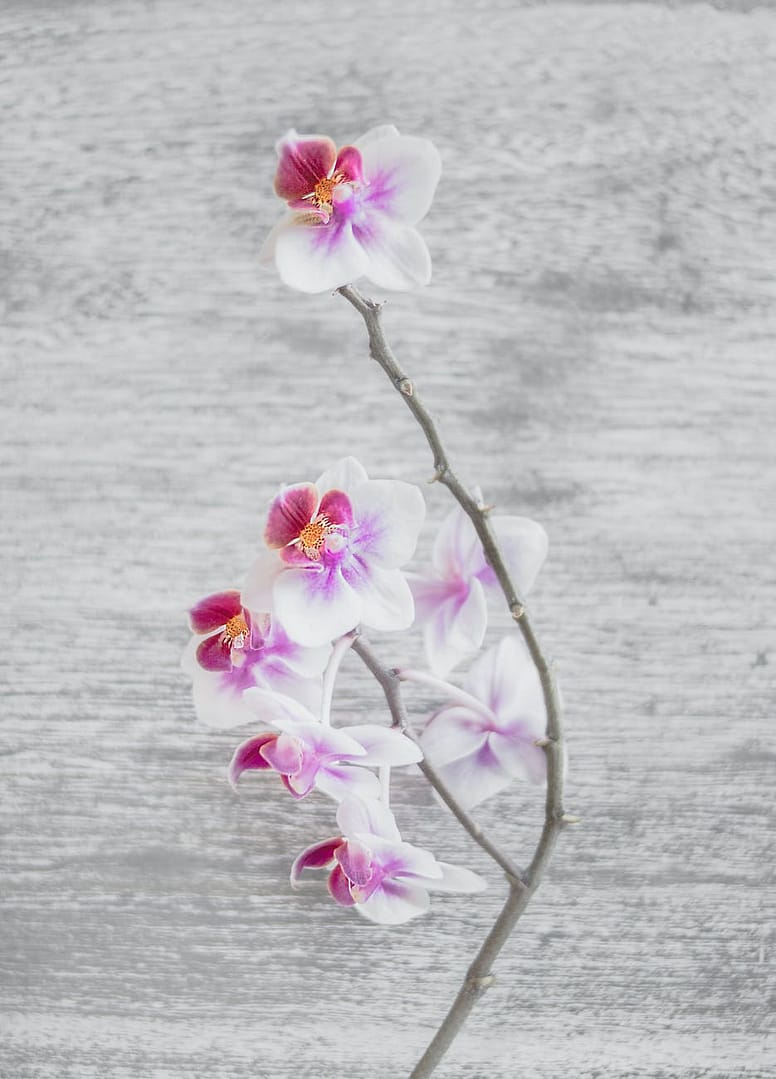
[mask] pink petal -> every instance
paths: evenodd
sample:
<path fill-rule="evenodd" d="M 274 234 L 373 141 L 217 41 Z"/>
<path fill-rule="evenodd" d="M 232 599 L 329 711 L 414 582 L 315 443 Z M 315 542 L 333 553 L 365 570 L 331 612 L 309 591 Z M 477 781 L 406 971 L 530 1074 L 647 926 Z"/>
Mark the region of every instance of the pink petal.
<path fill-rule="evenodd" d="M 430 903 L 428 892 L 424 887 L 404 881 L 385 879 L 379 888 L 375 890 L 367 902 L 357 905 L 357 910 L 367 919 L 379 924 L 391 925 L 402 924 L 424 913 L 429 909 Z"/>
<path fill-rule="evenodd" d="M 428 212 L 441 174 L 441 158 L 434 145 L 428 139 L 400 135 L 395 130 L 385 129 L 380 132 L 374 131 L 355 143 L 361 152 L 363 172 L 368 184 L 366 195 L 368 201 L 367 208 L 377 210 L 411 225 L 417 224 Z"/>
<path fill-rule="evenodd" d="M 264 539 L 268 546 L 275 548 L 283 548 L 297 538 L 302 530 L 314 517 L 318 504 L 318 492 L 312 484 L 303 483 L 284 488 L 271 504 L 264 533 Z"/>
<path fill-rule="evenodd" d="M 205 671 L 228 671 L 232 669 L 231 651 L 229 646 L 223 638 L 220 632 L 207 638 L 200 643 L 196 651 L 196 658 L 198 663 Z"/>
<path fill-rule="evenodd" d="M 329 877 L 327 886 L 332 897 L 339 905 L 346 906 L 352 906 L 355 902 L 350 893 L 350 882 L 339 865 L 336 864 Z"/>
<path fill-rule="evenodd" d="M 360 619 L 362 608 L 361 598 L 343 578 L 338 569 L 317 568 L 313 569 L 289 568 L 278 578 L 274 589 L 275 609 L 290 637 L 302 646 L 318 646 L 336 639 L 355 627 Z"/>
<path fill-rule="evenodd" d="M 360 550 L 368 554 L 370 560 L 387 569 L 398 568 L 408 561 L 414 553 L 426 511 L 425 503 L 421 492 L 415 485 L 395 480 L 372 480 L 358 486 L 352 493 L 351 499 L 357 524 L 354 539 Z"/>
<path fill-rule="evenodd" d="M 336 859 L 352 884 L 361 888 L 367 885 L 374 875 L 371 850 L 359 840 L 348 840 L 339 847 L 336 854 Z"/>
<path fill-rule="evenodd" d="M 423 760 L 423 752 L 419 746 L 397 729 L 379 726 L 374 723 L 347 727 L 347 733 L 367 751 L 365 756 L 359 758 L 358 763 L 367 766 L 403 766 Z"/>
<path fill-rule="evenodd" d="M 369 844 L 374 861 L 382 867 L 385 873 L 393 878 L 421 876 L 425 878 L 441 878 L 441 872 L 434 856 L 430 851 L 405 842 L 395 842 L 383 837 L 369 836 Z"/>
<path fill-rule="evenodd" d="M 310 222 L 307 215 L 300 214 L 280 225 L 274 233 L 274 253 L 276 266 L 281 278 L 288 286 L 307 293 L 317 293 L 332 291 L 357 279 L 365 273 L 369 261 L 367 255 L 355 238 L 350 222 L 344 219 L 333 219 L 326 225 Z"/>
<path fill-rule="evenodd" d="M 290 877 L 292 886 L 297 884 L 303 870 L 308 868 L 313 869 L 326 868 L 334 862 L 336 849 L 343 843 L 343 837 L 335 836 L 308 847 L 296 858 L 292 866 Z"/>
<path fill-rule="evenodd" d="M 350 498 L 342 490 L 328 490 L 323 496 L 320 503 L 318 513 L 327 517 L 330 523 L 337 525 L 342 524 L 349 526 L 353 523 L 353 512 Z"/>
<path fill-rule="evenodd" d="M 245 770 L 259 769 L 263 771 L 271 767 L 260 750 L 271 741 L 276 740 L 277 735 L 270 733 L 265 733 L 247 740 L 237 747 L 234 753 L 228 769 L 228 778 L 232 786 L 236 786 L 238 779 Z"/>
<path fill-rule="evenodd" d="M 262 748 L 261 753 L 264 758 L 274 770 L 287 776 L 291 776 L 299 770 L 303 761 L 303 753 L 299 742 L 287 733 L 283 733 L 272 740 L 268 740 Z"/>
<path fill-rule="evenodd" d="M 229 590 L 210 595 L 199 601 L 190 611 L 190 623 L 192 631 L 197 634 L 208 634 L 223 627 L 232 617 L 242 613 L 242 608 L 239 591 L 234 590 Z"/>
<path fill-rule="evenodd" d="M 373 212 L 353 225 L 353 236 L 364 252 L 368 261 L 362 272 L 378 287 L 399 291 L 406 291 L 428 284 L 432 270 L 430 254 L 423 238 L 414 228 L 394 220 L 383 214 Z"/>
<path fill-rule="evenodd" d="M 279 160 L 274 183 L 275 192 L 281 198 L 287 201 L 300 198 L 313 192 L 318 181 L 328 176 L 335 162 L 337 155 L 336 146 L 330 138 L 322 136 L 300 136 L 292 129 L 277 145 Z"/>
<path fill-rule="evenodd" d="M 361 182 L 363 180 L 362 161 L 361 152 L 354 146 L 345 146 L 339 150 L 334 168 L 334 173 L 342 173 L 347 181 Z"/>

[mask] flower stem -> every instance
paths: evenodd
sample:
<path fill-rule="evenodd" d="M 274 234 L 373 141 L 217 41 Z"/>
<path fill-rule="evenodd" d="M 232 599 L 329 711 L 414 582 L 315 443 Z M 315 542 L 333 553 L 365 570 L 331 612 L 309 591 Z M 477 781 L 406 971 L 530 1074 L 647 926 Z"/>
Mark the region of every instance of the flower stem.
<path fill-rule="evenodd" d="M 325 726 L 330 726 L 331 708 L 334 684 L 340 665 L 345 654 L 352 645 L 354 640 L 354 633 L 350 632 L 344 635 L 335 642 L 326 668 L 323 675 L 321 705 L 321 723 Z"/>
<path fill-rule="evenodd" d="M 434 462 L 434 478 L 446 487 L 470 519 L 481 542 L 486 559 L 496 575 L 509 611 L 524 639 L 540 678 L 546 711 L 546 734 L 547 784 L 544 826 L 528 869 L 522 875 L 508 872 L 509 892 L 502 911 L 471 966 L 462 986 L 445 1019 L 412 1073 L 410 1079 L 428 1079 L 459 1031 L 480 995 L 492 984 L 491 967 L 541 881 L 560 832 L 564 826 L 563 791 L 565 752 L 563 743 L 561 709 L 556 682 L 531 624 L 525 607 L 512 582 L 489 522 L 487 509 L 469 493 L 453 471 L 435 423 L 416 391 L 414 383 L 400 367 L 384 335 L 381 322 L 381 305 L 367 298 L 350 285 L 338 290 L 363 318 L 367 329 L 370 354 L 383 370 L 417 421 L 430 447 Z M 402 699 L 392 683 L 373 672 L 383 687 L 390 707 L 389 687 L 394 698 Z M 444 799 L 461 822 L 468 817 L 455 802 Z M 502 867 L 507 859 L 499 852 L 489 852 Z M 426 776 L 434 770 L 424 761 Z M 354 647 L 358 652 L 362 642 L 357 641 Z"/>
<path fill-rule="evenodd" d="M 490 719 L 494 718 L 494 714 L 488 706 L 462 689 L 448 682 L 429 673 L 409 668 L 400 668 L 395 671 L 399 679 L 404 682 L 412 682 L 438 690 L 448 699 L 470 709 L 483 717 Z"/>

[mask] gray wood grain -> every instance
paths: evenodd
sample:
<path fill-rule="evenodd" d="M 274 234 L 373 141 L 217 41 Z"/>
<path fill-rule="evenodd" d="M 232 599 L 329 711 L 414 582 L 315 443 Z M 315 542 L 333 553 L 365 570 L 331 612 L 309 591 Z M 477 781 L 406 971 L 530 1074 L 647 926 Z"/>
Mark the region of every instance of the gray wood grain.
<path fill-rule="evenodd" d="M 506 512 L 533 514 L 549 528 L 552 554 L 531 601 L 537 624 L 559 666 L 572 757 L 567 806 L 585 821 L 565 835 L 550 875 L 501 961 L 493 988 L 439 1072 L 448 1079 L 774 1076 L 773 1001 L 774 436 L 776 13 L 753 5 L 705 5 L 440 3 L 432 14 L 402 0 L 311 9 L 297 2 L 4 2 L 0 16 L 0 216 L 2 568 L 2 879 L 0 1073 L 4 1079 L 161 1077 L 388 1079 L 406 1074 L 439 1020 L 500 903 L 499 879 L 412 776 L 397 784 L 396 801 L 406 835 L 485 872 L 493 887 L 482 899 L 448 898 L 403 931 L 372 928 L 316 896 L 289 891 L 288 861 L 306 842 L 331 832 L 331 806 L 321 798 L 293 806 L 263 777 L 248 776 L 238 798 L 223 779 L 235 737 L 197 728 L 179 663 L 188 605 L 206 591 L 236 582 L 255 551 L 264 504 L 278 482 L 306 478 L 351 451 L 374 473 L 423 481 L 431 468 L 420 436 L 365 357 L 363 328 L 343 300 L 293 295 L 256 263 L 260 242 L 279 211 L 271 193 L 274 140 L 287 128 L 329 131 L 343 143 L 379 121 L 433 137 L 445 159 L 444 181 L 424 229 L 435 260 L 434 282 L 421 294 L 391 298 L 385 322 L 395 348 L 437 411 L 460 472 Z M 540 794 L 516 789 L 482 809 L 481 820 L 521 858 L 538 832 Z M 339 706 L 342 718 L 382 715 L 378 692 L 348 659 Z M 387 661 L 417 657 L 417 641 L 379 640 Z M 431 487 L 424 555 L 447 504 Z"/>

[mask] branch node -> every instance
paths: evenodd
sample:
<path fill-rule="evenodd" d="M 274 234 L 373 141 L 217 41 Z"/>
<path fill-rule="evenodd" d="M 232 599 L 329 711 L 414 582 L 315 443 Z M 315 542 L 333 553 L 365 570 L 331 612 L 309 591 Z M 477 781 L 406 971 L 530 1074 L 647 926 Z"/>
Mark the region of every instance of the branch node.
<path fill-rule="evenodd" d="M 526 608 L 524 604 L 520 602 L 517 602 L 510 607 L 510 612 L 511 616 L 515 622 L 519 622 L 526 613 Z"/>
<path fill-rule="evenodd" d="M 397 387 L 402 394 L 407 397 L 412 397 L 414 394 L 414 386 L 411 380 L 404 376 L 398 383 Z"/>
<path fill-rule="evenodd" d="M 496 981 L 496 976 L 492 974 L 488 974 L 483 976 L 478 976 L 468 979 L 468 983 L 473 991 L 479 993 L 484 991 L 491 987 Z"/>
<path fill-rule="evenodd" d="M 581 823 L 582 818 L 568 813 L 563 813 L 560 820 L 563 825 L 575 825 Z"/>

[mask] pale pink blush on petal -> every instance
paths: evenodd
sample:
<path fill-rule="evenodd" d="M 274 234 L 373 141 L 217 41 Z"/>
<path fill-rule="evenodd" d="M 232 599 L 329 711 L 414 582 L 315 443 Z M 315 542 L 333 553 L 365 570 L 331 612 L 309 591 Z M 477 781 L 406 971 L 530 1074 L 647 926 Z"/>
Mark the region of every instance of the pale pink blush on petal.
<path fill-rule="evenodd" d="M 531 590 L 547 557 L 549 543 L 547 534 L 543 526 L 529 518 L 519 517 L 502 517 L 496 516 L 491 518 L 491 524 L 508 570 L 518 594 L 524 596 Z M 490 567 L 484 567 L 481 573 L 482 582 L 497 588 L 495 575 Z"/>
<path fill-rule="evenodd" d="M 437 712 L 427 724 L 421 736 L 421 745 L 432 765 L 438 766 L 478 753 L 488 738 L 488 730 L 484 718 L 475 714 L 463 706 L 455 705 Z"/>
<path fill-rule="evenodd" d="M 316 781 L 316 785 L 319 790 L 339 803 L 347 797 L 355 796 L 361 799 L 368 800 L 379 798 L 380 794 L 380 782 L 376 775 L 365 768 L 354 766 L 350 767 L 344 764 L 336 764 L 328 763 L 320 769 Z"/>
<path fill-rule="evenodd" d="M 389 480 L 373 480 L 359 486 L 352 492 L 351 499 L 357 524 L 354 540 L 370 559 L 385 568 L 391 569 L 400 567 L 413 556 L 426 511 L 424 499 L 418 487 L 403 481 Z"/>
<path fill-rule="evenodd" d="M 442 162 L 436 147 L 427 139 L 390 133 L 381 138 L 375 137 L 359 139 L 356 144 L 361 152 L 363 173 L 368 183 L 366 197 L 369 207 L 390 215 L 410 225 L 415 225 L 426 215 L 431 205 L 441 173 Z"/>
<path fill-rule="evenodd" d="M 361 245 L 354 238 L 350 222 L 333 220 L 326 225 L 306 223 L 301 214 L 276 233 L 274 251 L 276 265 L 281 278 L 288 286 L 307 293 L 318 293 L 334 290 L 363 276 L 369 260 Z"/>
<path fill-rule="evenodd" d="M 347 733 L 365 749 L 365 756 L 359 760 L 359 763 L 372 766 L 388 765 L 398 767 L 419 762 L 423 757 L 423 752 L 419 746 L 400 731 L 394 728 L 382 727 L 376 724 L 364 724 L 347 727 Z"/>
<path fill-rule="evenodd" d="M 413 227 L 393 221 L 386 215 L 371 213 L 353 224 L 353 236 L 366 255 L 368 261 L 363 272 L 376 286 L 396 291 L 407 291 L 426 285 L 431 279 L 432 267 L 430 255 L 424 239 Z"/>
<path fill-rule="evenodd" d="M 353 629 L 360 620 L 362 605 L 360 597 L 344 579 L 337 569 L 327 570 L 288 569 L 278 577 L 274 590 L 275 608 L 289 636 L 300 644 L 308 646 L 320 646 L 337 638 Z"/>
<path fill-rule="evenodd" d="M 443 781 L 451 790 L 465 809 L 471 809 L 504 788 L 511 782 L 512 777 L 495 758 L 486 743 L 477 753 L 456 760 L 441 766 L 437 769 Z"/>
<path fill-rule="evenodd" d="M 383 569 L 376 566 L 357 567 L 359 571 L 356 575 L 352 566 L 347 566 L 347 581 L 357 595 L 361 603 L 360 620 L 364 626 L 381 631 L 392 631 L 406 629 L 412 624 L 414 617 L 414 603 L 409 585 L 399 569 Z"/>
<path fill-rule="evenodd" d="M 487 604 L 480 582 L 473 578 L 467 588 L 452 593 L 428 616 L 424 629 L 424 640 L 427 659 L 430 667 L 437 675 L 444 676 L 464 658 L 479 649 L 483 642 L 487 626 Z"/>
<path fill-rule="evenodd" d="M 543 749 L 535 744 L 535 736 L 521 737 L 519 733 L 503 734 L 495 732 L 490 736 L 491 749 L 503 768 L 515 778 L 538 784 L 543 783 L 546 778 L 546 757 Z"/>
<path fill-rule="evenodd" d="M 375 923 L 387 925 L 395 925 L 402 924 L 425 913 L 430 908 L 430 898 L 425 888 L 404 881 L 384 880 L 379 888 L 374 891 L 367 902 L 355 906 L 362 916 Z"/>
<path fill-rule="evenodd" d="M 483 570 L 487 565 L 479 538 L 470 519 L 460 506 L 456 506 L 442 522 L 434 543 L 432 558 L 433 567 L 438 575 L 447 579 L 468 579 L 473 575 Z"/>

